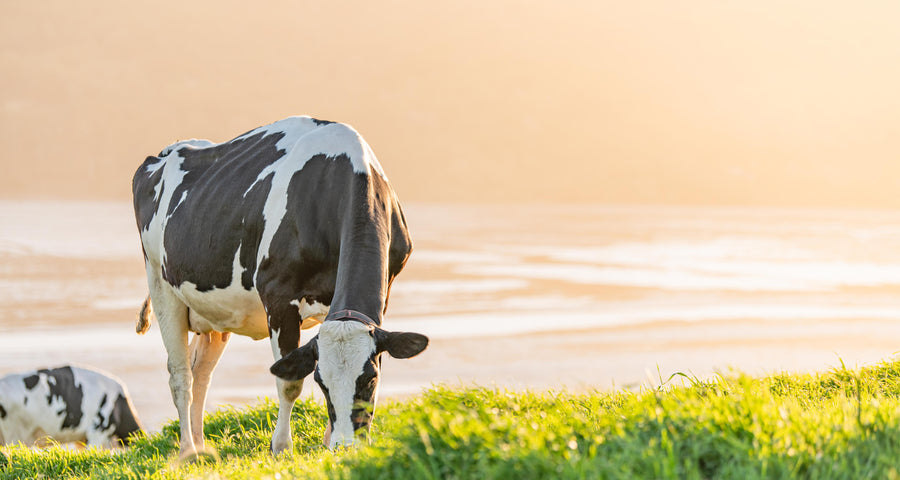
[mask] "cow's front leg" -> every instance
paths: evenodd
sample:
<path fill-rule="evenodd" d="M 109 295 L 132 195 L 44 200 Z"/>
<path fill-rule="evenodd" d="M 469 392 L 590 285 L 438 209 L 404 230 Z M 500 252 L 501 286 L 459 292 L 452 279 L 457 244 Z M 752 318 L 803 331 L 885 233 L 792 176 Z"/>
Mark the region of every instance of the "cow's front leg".
<path fill-rule="evenodd" d="M 299 346 L 301 318 L 299 312 L 295 306 L 286 303 L 277 308 L 270 308 L 269 321 L 270 340 L 273 352 L 273 356 L 276 361 L 291 352 Z M 278 415 L 270 446 L 272 453 L 293 452 L 293 445 L 290 421 L 293 407 L 296 400 L 302 392 L 303 380 L 295 381 L 285 381 L 276 377 L 276 383 L 279 405 Z"/>
<path fill-rule="evenodd" d="M 191 427 L 194 445 L 198 451 L 203 451 L 205 447 L 203 419 L 207 394 L 213 372 L 223 353 L 228 341 L 230 333 L 211 332 L 206 334 L 197 334 L 190 345 L 191 357 L 191 368 L 193 380 L 191 412 Z"/>
<path fill-rule="evenodd" d="M 292 409 L 297 399 L 301 394 L 303 385 L 303 380 L 290 382 L 277 378 L 276 383 L 279 400 L 279 407 L 277 421 L 273 434 L 271 442 L 271 450 L 273 454 L 293 451 L 293 446 L 291 424 Z"/>

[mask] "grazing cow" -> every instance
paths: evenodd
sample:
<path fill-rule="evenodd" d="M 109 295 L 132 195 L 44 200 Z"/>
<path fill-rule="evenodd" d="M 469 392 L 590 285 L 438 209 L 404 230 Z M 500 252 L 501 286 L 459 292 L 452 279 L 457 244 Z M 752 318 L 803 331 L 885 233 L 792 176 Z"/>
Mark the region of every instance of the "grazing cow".
<path fill-rule="evenodd" d="M 157 156 L 148 157 L 136 172 L 133 181 L 134 205 L 142 242 L 150 295 L 139 317 L 137 330 L 141 333 L 149 326 L 150 308 L 158 321 L 168 356 L 169 383 L 180 422 L 180 455 L 187 457 L 204 448 L 202 417 L 210 377 L 232 332 L 258 339 L 269 337 L 275 360 L 287 359 L 273 365 L 279 401 L 278 419 L 269 448 L 275 453 L 292 450 L 290 415 L 305 376 L 317 367 L 315 376 L 327 401 L 329 419 L 324 442 L 330 447 L 355 443 L 355 433 L 364 434 L 371 420 L 380 373 L 380 354 L 385 351 L 402 359 L 420 353 L 429 340 L 420 334 L 385 331 L 381 327 L 391 283 L 407 261 L 412 245 L 398 200 L 369 145 L 350 126 L 306 117 L 290 117 L 218 144 L 205 140 L 186 140 L 167 147 Z M 321 323 L 319 334 L 298 350 L 301 330 Z M 199 334 L 189 347 L 188 337 L 190 331 Z"/>
<path fill-rule="evenodd" d="M 125 387 L 119 380 L 98 371 L 82 367 L 64 366 L 55 368 L 8 375 L 0 379 L 0 445 L 7 445 L 21 442 L 28 446 L 40 445 L 49 438 L 61 443 L 78 442 L 89 445 L 109 448 L 129 444 L 130 438 L 142 431 L 140 423 Z"/>

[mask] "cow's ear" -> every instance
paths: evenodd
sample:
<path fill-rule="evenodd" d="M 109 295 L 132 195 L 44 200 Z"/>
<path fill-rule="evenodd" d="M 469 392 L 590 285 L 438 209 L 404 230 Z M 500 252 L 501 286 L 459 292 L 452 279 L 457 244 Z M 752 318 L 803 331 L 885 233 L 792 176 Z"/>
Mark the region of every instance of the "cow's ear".
<path fill-rule="evenodd" d="M 311 373 L 315 369 L 318 358 L 317 338 L 313 338 L 305 345 L 294 350 L 286 356 L 274 363 L 270 368 L 270 372 L 281 379 L 289 381 L 295 381 L 303 379 Z"/>
<path fill-rule="evenodd" d="M 428 345 L 429 339 L 424 335 L 418 333 L 408 332 L 390 332 L 379 328 L 375 328 L 374 332 L 376 344 L 376 351 L 379 353 L 386 351 L 394 358 L 403 359 L 412 357 L 424 351 Z"/>

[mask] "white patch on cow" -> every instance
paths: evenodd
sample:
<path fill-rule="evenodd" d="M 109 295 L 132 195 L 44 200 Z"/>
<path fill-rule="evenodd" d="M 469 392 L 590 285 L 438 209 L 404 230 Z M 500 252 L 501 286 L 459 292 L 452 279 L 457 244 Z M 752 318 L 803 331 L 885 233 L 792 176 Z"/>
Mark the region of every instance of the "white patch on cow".
<path fill-rule="evenodd" d="M 125 399 L 129 398 L 125 388 L 121 381 L 112 376 L 95 371 L 81 368 L 73 368 L 73 374 L 76 385 L 82 386 L 83 397 L 82 402 L 83 414 L 81 426 L 86 432 L 86 436 L 89 444 L 103 443 L 103 438 L 109 438 L 117 426 L 112 421 L 106 430 L 97 425 L 98 415 L 105 419 L 109 419 L 113 411 L 117 397 L 121 394 Z"/>
<path fill-rule="evenodd" d="M 213 147 L 219 145 L 207 139 L 189 139 L 176 142 L 164 148 L 160 154 L 160 156 L 165 156 L 177 149 L 185 148 L 186 147 L 192 149 L 199 149 Z"/>
<path fill-rule="evenodd" d="M 318 123 L 309 116 L 292 116 L 265 126 L 259 127 L 235 139 L 237 140 L 257 135 L 261 133 L 265 136 L 276 134 L 285 135 L 276 142 L 276 148 L 285 151 L 287 156 L 292 156 L 304 163 L 314 155 L 321 154 L 331 157 L 347 155 L 350 159 L 355 172 L 369 174 L 371 168 L 384 178 L 384 172 L 368 145 L 351 126 L 341 123 Z M 316 136 L 306 137 L 314 131 Z M 261 175 L 260 180 L 272 171 Z"/>
<path fill-rule="evenodd" d="M 307 303 L 306 297 L 301 299 L 291 301 L 290 304 L 297 307 L 301 318 L 301 329 L 309 329 L 323 322 L 329 311 L 329 306 L 313 300 L 312 304 Z"/>
<path fill-rule="evenodd" d="M 365 363 L 375 351 L 375 343 L 368 327 L 360 322 L 350 321 L 330 321 L 322 324 L 319 332 L 318 341 L 319 358 L 318 363 L 318 372 L 323 383 L 328 390 L 329 397 L 335 412 L 334 424 L 332 429 L 329 448 L 339 445 L 347 445 L 355 442 L 355 435 L 351 418 L 357 379 L 362 374 Z"/>
<path fill-rule="evenodd" d="M 176 294 L 191 310 L 189 320 L 191 330 L 200 333 L 208 333 L 212 331 L 237 333 L 258 340 L 268 336 L 268 324 L 265 311 L 256 289 L 245 290 L 240 277 L 246 269 L 240 265 L 241 246 L 239 245 L 234 258 L 231 284 L 225 288 L 214 288 L 208 291 L 198 291 L 196 284 L 185 282 L 174 289 Z"/>
<path fill-rule="evenodd" d="M 171 217 L 183 203 L 186 199 L 188 194 L 188 190 L 183 190 L 180 198 L 173 209 L 172 208 L 172 213 L 167 216 Z"/>
<path fill-rule="evenodd" d="M 360 136 L 360 140 L 362 144 L 364 153 L 364 159 L 366 164 L 373 169 L 387 182 L 387 177 L 383 169 L 373 151 L 366 141 Z"/>
<path fill-rule="evenodd" d="M 165 214 L 168 210 L 175 190 L 182 182 L 186 173 L 181 167 L 185 159 L 177 154 L 161 161 L 163 170 L 162 177 L 155 187 L 155 200 L 159 200 L 159 206 L 152 219 L 145 229 L 140 232 L 142 244 L 148 258 L 161 265 L 165 263 L 166 256 L 163 241 L 165 228 L 169 217 Z"/>
<path fill-rule="evenodd" d="M 281 359 L 282 357 L 279 344 L 280 329 L 276 329 L 272 328 L 270 336 L 270 343 L 272 350 L 274 360 L 277 361 Z"/>
<path fill-rule="evenodd" d="M 165 159 L 161 158 L 157 158 L 157 161 L 146 166 L 144 172 L 148 177 L 153 175 L 157 171 L 165 165 Z M 158 197 L 159 191 L 155 190 L 156 194 L 155 199 L 159 198 Z"/>

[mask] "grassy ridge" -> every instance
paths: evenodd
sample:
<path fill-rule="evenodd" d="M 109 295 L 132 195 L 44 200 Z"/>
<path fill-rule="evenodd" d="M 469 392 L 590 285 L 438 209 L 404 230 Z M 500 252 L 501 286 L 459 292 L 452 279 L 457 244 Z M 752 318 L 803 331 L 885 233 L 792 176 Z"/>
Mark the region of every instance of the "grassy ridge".
<path fill-rule="evenodd" d="M 855 371 L 840 369 L 816 375 L 777 375 L 759 379 L 737 374 L 706 382 L 678 376 L 661 390 L 582 394 L 558 393 L 517 393 L 488 389 L 452 389 L 436 387 L 409 401 L 379 406 L 371 446 L 332 454 L 319 445 L 326 414 L 322 405 L 299 401 L 292 418 L 296 451 L 294 456 L 271 457 L 267 451 L 276 407 L 270 400 L 248 409 L 226 409 L 207 416 L 206 433 L 221 460 L 177 465 L 177 424 L 168 424 L 161 433 L 138 440 L 132 449 L 118 453 L 89 450 L 76 452 L 53 448 L 37 452 L 15 447 L 3 449 L 9 459 L 0 470 L 0 479 L 27 478 L 335 478 L 359 479 L 424 478 L 889 478 L 900 478 L 900 362 L 890 362 Z"/>

